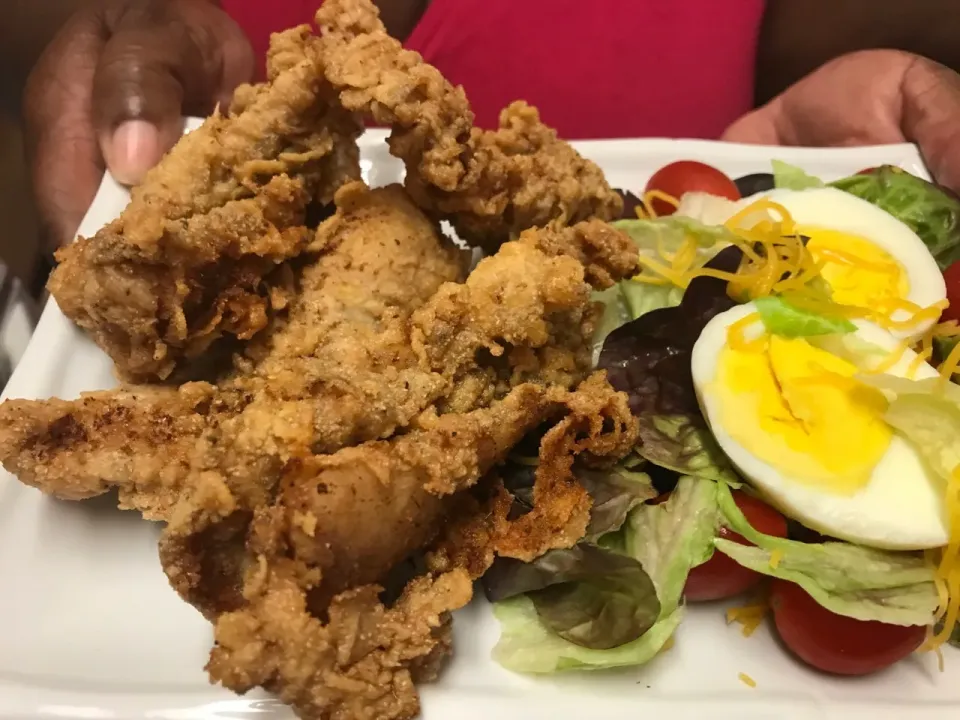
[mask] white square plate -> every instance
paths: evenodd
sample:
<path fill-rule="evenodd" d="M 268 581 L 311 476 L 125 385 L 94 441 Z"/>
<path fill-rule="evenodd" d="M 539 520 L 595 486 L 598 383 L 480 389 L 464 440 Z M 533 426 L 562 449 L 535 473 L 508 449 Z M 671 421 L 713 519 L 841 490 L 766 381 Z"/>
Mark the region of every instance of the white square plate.
<path fill-rule="evenodd" d="M 212 638 L 210 626 L 168 587 L 157 557 L 158 527 L 115 509 L 111 498 L 85 503 L 57 502 L 3 474 L 0 478 L 0 570 L 0 719 L 51 717 L 103 720 L 292 717 L 290 710 L 264 696 L 239 698 L 208 683 L 203 669 Z M 654 717 L 681 720 L 800 720 L 892 720 L 909 716 L 934 720 L 960 717 L 960 652 L 946 649 L 946 672 L 939 673 L 933 656 L 916 656 L 879 675 L 861 679 L 828 678 L 802 668 L 787 656 L 764 627 L 748 639 L 724 622 L 723 605 L 694 605 L 678 633 L 675 646 L 646 667 L 614 672 L 531 678 L 510 674 L 488 657 L 499 631 L 486 602 L 479 599 L 455 616 L 456 656 L 438 683 L 422 688 L 425 720 L 567 720 Z M 834 150 L 752 147 L 696 141 L 637 140 L 583 142 L 577 148 L 600 164 L 615 187 L 641 189 L 652 171 L 676 159 L 700 159 L 734 176 L 769 170 L 770 158 L 781 158 L 829 181 L 884 162 L 927 176 L 917 150 L 910 145 Z M 110 361 L 50 303 L 5 394 L 15 398 L 75 397 L 81 391 L 113 386 Z M 369 132 L 362 140 L 364 177 L 374 186 L 400 180 L 402 166 L 386 152 L 383 132 Z M 79 232 L 89 235 L 119 214 L 129 197 L 123 188 L 106 178 Z M 756 688 L 749 688 L 737 678 L 741 671 L 756 680 Z"/>

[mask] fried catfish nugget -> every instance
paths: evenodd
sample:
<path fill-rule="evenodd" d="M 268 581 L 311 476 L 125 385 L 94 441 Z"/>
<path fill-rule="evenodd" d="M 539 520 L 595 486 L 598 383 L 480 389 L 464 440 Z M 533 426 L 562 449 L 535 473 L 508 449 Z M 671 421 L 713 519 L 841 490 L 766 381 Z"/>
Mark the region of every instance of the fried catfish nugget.
<path fill-rule="evenodd" d="M 268 60 L 268 83 L 239 89 L 230 115 L 216 113 L 198 129 L 186 135 L 132 193 L 130 203 L 119 218 L 90 238 L 81 238 L 58 252 L 59 264 L 48 285 L 63 312 L 83 328 L 113 360 L 122 379 L 137 381 L 165 380 L 177 366 L 200 355 L 222 335 L 248 339 L 266 326 L 271 312 L 271 288 L 285 277 L 276 267 L 306 250 L 313 234 L 303 227 L 308 203 L 327 202 L 343 182 L 360 177 L 355 139 L 363 129 L 352 115 L 341 108 L 324 78 L 318 41 L 305 26 L 275 36 Z"/>
<path fill-rule="evenodd" d="M 261 336 L 249 344 L 233 372 L 216 386 L 198 382 L 177 388 L 146 386 L 93 393 L 76 400 L 10 401 L 0 405 L 0 461 L 23 482 L 63 499 L 85 499 L 119 486 L 122 506 L 141 510 L 151 519 L 165 519 L 183 488 L 201 488 L 223 476 L 255 493 L 270 484 L 288 458 L 384 437 L 407 423 L 449 389 L 449 379 L 420 369 L 406 331 L 410 315 L 444 283 L 462 278 L 466 258 L 415 208 L 400 185 L 373 190 L 358 182 L 343 186 L 336 195 L 337 212 L 319 227 L 314 238 L 320 256 L 301 272 L 298 295 Z"/>
<path fill-rule="evenodd" d="M 453 86 L 435 68 L 387 34 L 370 0 L 325 0 L 315 19 L 323 34 L 324 71 L 331 84 L 339 90 L 343 106 L 391 126 L 390 149 L 406 166 L 406 186 L 418 205 L 437 218 L 450 220 L 463 240 L 492 248 L 524 229 L 556 222 L 569 225 L 589 218 L 612 219 L 619 216 L 623 203 L 606 181 L 599 167 L 579 154 L 540 120 L 538 111 L 522 102 L 514 103 L 501 113 L 499 130 L 489 131 L 473 128 L 474 117 L 462 88 Z"/>

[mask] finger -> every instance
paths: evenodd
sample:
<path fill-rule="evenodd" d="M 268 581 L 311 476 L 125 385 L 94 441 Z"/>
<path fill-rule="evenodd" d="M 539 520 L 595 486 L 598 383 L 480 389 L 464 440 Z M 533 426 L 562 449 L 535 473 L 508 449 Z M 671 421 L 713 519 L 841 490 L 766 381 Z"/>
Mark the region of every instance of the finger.
<path fill-rule="evenodd" d="M 904 136 L 918 145 L 926 164 L 936 181 L 960 193 L 960 75 L 950 69 L 923 58 L 918 58 L 905 73 L 902 84 L 903 104 L 901 124 Z"/>
<path fill-rule="evenodd" d="M 41 219 L 42 240 L 46 250 L 50 251 L 72 240 L 101 180 L 103 168 L 91 113 L 91 97 L 97 60 L 107 37 L 106 29 L 95 15 L 87 14 L 74 17 L 63 28 L 44 52 L 30 75 L 24 94 L 24 116 L 27 152 L 31 168 L 31 180 Z"/>
<path fill-rule="evenodd" d="M 252 50 L 239 28 L 217 5 L 201 0 L 148 0 L 128 3 L 123 11 L 106 20 L 111 31 L 94 78 L 94 120 L 107 165 L 118 180 L 130 184 L 138 182 L 144 174 L 181 135 L 183 113 L 206 115 L 240 83 L 251 78 L 253 67 Z"/>

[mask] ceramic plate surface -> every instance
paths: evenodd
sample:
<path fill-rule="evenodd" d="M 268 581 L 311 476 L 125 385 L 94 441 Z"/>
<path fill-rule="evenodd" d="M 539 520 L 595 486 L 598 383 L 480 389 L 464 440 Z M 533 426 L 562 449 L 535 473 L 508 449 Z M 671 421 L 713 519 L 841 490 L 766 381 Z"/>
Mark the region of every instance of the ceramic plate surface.
<path fill-rule="evenodd" d="M 211 626 L 169 588 L 156 554 L 159 528 L 114 508 L 111 497 L 84 503 L 59 502 L 45 497 L 0 471 L 0 661 L 0 719 L 38 718 L 199 720 L 209 718 L 290 718 L 291 711 L 264 695 L 240 697 L 208 683 L 203 668 L 212 639 Z M 620 671 L 532 678 L 510 674 L 488 658 L 499 628 L 482 598 L 455 615 L 456 655 L 439 681 L 422 689 L 425 720 L 566 720 L 648 718 L 679 720 L 890 720 L 913 717 L 935 720 L 960 717 L 960 651 L 945 649 L 946 671 L 938 673 L 935 657 L 918 655 L 877 676 L 860 679 L 829 678 L 800 667 L 780 648 L 765 626 L 746 639 L 736 626 L 725 626 L 723 605 L 694 605 L 679 630 L 674 647 L 646 667 Z M 698 159 L 719 167 L 733 177 L 768 170 L 771 158 L 783 159 L 829 181 L 884 162 L 927 176 L 917 150 L 910 145 L 834 150 L 792 149 L 653 139 L 583 142 L 577 148 L 600 164 L 614 186 L 640 190 L 654 170 L 676 159 Z M 110 361 L 50 303 L 4 395 L 24 398 L 75 397 L 82 391 L 113 386 Z M 362 140 L 364 177 L 374 186 L 400 180 L 402 166 L 387 154 L 382 132 L 370 132 Z M 125 190 L 107 177 L 79 231 L 89 235 L 118 215 L 129 198 Z M 745 673 L 757 681 L 754 689 L 742 683 L 737 674 Z"/>

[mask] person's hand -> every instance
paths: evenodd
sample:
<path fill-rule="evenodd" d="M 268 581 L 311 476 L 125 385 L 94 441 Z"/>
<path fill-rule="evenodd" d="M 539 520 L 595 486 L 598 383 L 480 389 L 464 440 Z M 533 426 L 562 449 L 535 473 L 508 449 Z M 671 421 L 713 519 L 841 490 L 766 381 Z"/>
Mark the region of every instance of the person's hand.
<path fill-rule="evenodd" d="M 960 192 L 960 75 L 945 67 L 919 56 L 892 50 L 872 50 L 849 54 L 831 61 L 785 91 L 766 105 L 746 115 L 728 128 L 722 139 L 735 142 L 796 146 L 850 146 L 912 142 L 918 145 L 927 166 L 938 183 Z"/>
<path fill-rule="evenodd" d="M 241 30 L 212 0 L 108 0 L 91 4 L 71 18 L 43 53 L 27 83 L 24 100 L 27 143 L 34 189 L 44 226 L 44 240 L 49 250 L 71 240 L 97 189 L 106 166 L 119 181 L 135 185 L 181 135 L 183 114 L 206 115 L 219 103 L 227 104 L 235 87 L 251 78 L 254 66 L 253 52 Z"/>

